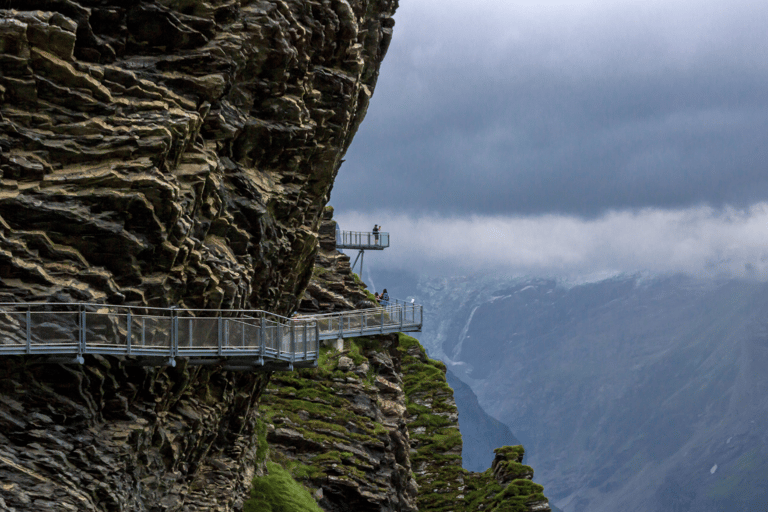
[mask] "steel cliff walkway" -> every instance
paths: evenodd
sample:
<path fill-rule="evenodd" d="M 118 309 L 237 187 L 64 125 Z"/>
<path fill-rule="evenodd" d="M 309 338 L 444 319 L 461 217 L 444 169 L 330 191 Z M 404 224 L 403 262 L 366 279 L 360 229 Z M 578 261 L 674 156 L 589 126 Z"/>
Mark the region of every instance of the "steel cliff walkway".
<path fill-rule="evenodd" d="M 0 303 L 0 355 L 39 355 L 51 362 L 83 362 L 86 354 L 126 356 L 143 365 L 175 365 L 177 359 L 185 359 L 192 365 L 222 364 L 225 369 L 247 371 L 264 370 L 291 370 L 295 367 L 316 367 L 321 340 L 385 333 L 421 331 L 423 319 L 422 306 L 397 302 L 385 307 L 321 315 L 305 315 L 291 319 L 260 310 L 201 310 L 100 305 L 89 303 Z"/>

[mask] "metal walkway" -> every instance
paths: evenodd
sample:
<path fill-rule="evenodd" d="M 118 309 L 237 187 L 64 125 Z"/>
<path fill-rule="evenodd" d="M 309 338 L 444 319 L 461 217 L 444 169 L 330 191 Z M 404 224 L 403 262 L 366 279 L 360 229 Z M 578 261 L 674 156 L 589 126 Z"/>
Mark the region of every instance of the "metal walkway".
<path fill-rule="evenodd" d="M 389 247 L 389 232 L 363 232 L 343 231 L 337 230 L 336 235 L 336 245 L 337 249 L 372 250 L 382 250 Z"/>
<path fill-rule="evenodd" d="M 421 305 L 398 303 L 384 307 L 331 314 L 298 316 L 291 319 L 258 310 L 199 310 L 100 305 L 89 303 L 0 303 L 0 355 L 39 355 L 51 362 L 83 362 L 86 354 L 128 356 L 138 364 L 154 366 L 165 365 L 175 366 L 177 359 L 185 359 L 192 365 L 221 364 L 228 370 L 291 370 L 295 367 L 316 367 L 321 340 L 385 333 L 421 331 L 423 317 Z"/>

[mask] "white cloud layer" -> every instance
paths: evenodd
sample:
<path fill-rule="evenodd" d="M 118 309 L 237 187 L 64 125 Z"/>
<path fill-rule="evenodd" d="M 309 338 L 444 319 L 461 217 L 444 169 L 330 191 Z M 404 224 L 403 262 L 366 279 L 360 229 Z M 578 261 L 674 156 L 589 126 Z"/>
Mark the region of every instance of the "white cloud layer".
<path fill-rule="evenodd" d="M 747 209 L 728 208 L 720 210 L 704 207 L 675 210 L 651 209 L 611 212 L 593 220 L 563 215 L 519 216 L 471 216 L 463 218 L 448 218 L 432 216 L 416 217 L 389 213 L 357 212 L 341 213 L 334 216 L 343 230 L 368 231 L 376 222 L 391 234 L 391 247 L 366 262 L 384 268 L 433 273 L 486 270 L 501 271 L 508 274 L 575 276 L 579 275 L 649 271 L 656 273 L 682 272 L 701 277 L 734 277 L 768 279 L 768 203 L 758 203 Z"/>

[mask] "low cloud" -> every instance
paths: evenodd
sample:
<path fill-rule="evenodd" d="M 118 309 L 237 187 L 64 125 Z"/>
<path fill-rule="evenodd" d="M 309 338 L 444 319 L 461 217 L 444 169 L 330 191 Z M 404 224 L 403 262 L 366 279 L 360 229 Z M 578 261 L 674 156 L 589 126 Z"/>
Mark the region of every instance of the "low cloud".
<path fill-rule="evenodd" d="M 636 211 L 614 211 L 592 219 L 561 215 L 521 216 L 472 216 L 460 218 L 429 216 L 415 217 L 402 214 L 357 212 L 337 214 L 336 218 L 342 230 L 368 230 L 376 222 L 391 234 L 391 247 L 369 263 L 386 269 L 403 269 L 434 274 L 487 270 L 534 276 L 572 276 L 626 272 L 685 273 L 701 277 L 734 277 L 768 279 L 768 203 L 760 203 L 746 209 L 727 208 L 719 210 L 703 207 L 678 210 L 646 209 Z"/>

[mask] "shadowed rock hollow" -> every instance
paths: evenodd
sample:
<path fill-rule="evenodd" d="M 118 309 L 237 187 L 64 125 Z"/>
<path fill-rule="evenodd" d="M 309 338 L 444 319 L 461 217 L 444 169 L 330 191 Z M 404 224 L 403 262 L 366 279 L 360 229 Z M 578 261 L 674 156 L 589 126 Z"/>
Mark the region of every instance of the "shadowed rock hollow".
<path fill-rule="evenodd" d="M 122 0 L 4 0 L 0 19 L 0 296 L 28 301 L 49 299 L 215 308 L 262 308 L 285 313 L 297 306 L 311 275 L 320 217 L 345 152 L 365 114 L 391 34 L 396 0 L 277 1 L 211 0 L 126 1 Z"/>

